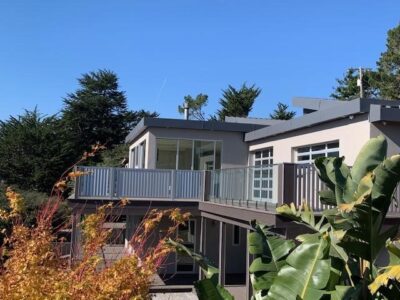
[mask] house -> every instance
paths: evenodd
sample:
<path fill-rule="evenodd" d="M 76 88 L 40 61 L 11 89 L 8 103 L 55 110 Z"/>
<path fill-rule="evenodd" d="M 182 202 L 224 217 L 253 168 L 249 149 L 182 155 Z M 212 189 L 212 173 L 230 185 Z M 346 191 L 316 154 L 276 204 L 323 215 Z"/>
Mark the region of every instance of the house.
<path fill-rule="evenodd" d="M 192 219 L 178 233 L 187 246 L 203 253 L 217 264 L 221 271 L 219 280 L 222 285 L 239 284 L 249 286 L 248 268 L 250 259 L 247 249 L 247 235 L 250 229 L 249 222 L 255 220 L 275 227 L 276 231 L 289 237 L 295 236 L 301 228 L 276 215 L 275 208 L 279 205 L 293 202 L 298 205 L 305 201 L 318 213 L 325 207 L 319 203 L 317 191 L 323 187 L 312 164 L 315 158 L 323 156 L 345 156 L 347 164 L 352 165 L 359 150 L 367 140 L 381 134 L 387 137 L 389 155 L 400 153 L 400 101 L 389 101 L 370 99 L 358 99 L 351 101 L 341 101 L 303 98 L 294 98 L 293 105 L 303 108 L 304 115 L 291 120 L 283 121 L 243 118 L 227 118 L 225 122 L 180 120 L 156 118 L 144 118 L 125 139 L 130 147 L 128 168 L 80 167 L 83 171 L 91 171 L 90 175 L 78 178 L 73 196 L 69 199 L 76 221 L 83 214 L 93 211 L 98 204 L 106 200 L 116 200 L 124 197 L 133 200 L 130 205 L 124 208 L 119 220 L 108 225 L 124 235 L 113 245 L 109 245 L 107 255 L 118 255 L 137 224 L 149 208 L 179 207 L 192 213 Z M 184 257 L 174 256 L 161 272 L 166 276 L 173 274 L 182 281 L 186 277 L 189 283 L 198 276 L 198 270 L 191 260 Z M 393 204 L 387 217 L 393 221 L 400 217 L 400 209 Z M 79 230 L 74 226 L 73 245 L 79 245 Z"/>

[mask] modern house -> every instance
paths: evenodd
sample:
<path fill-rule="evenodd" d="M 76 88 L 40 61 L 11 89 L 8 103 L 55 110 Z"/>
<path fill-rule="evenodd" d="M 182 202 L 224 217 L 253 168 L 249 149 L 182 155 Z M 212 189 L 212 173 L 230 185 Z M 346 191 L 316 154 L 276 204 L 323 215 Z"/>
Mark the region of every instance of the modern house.
<path fill-rule="evenodd" d="M 400 101 L 390 101 L 367 99 L 348 101 L 294 98 L 293 105 L 303 108 L 304 115 L 291 120 L 284 121 L 243 118 L 227 118 L 225 122 L 211 121 L 199 121 L 153 118 L 144 118 L 125 139 L 129 147 L 129 162 L 126 168 L 79 167 L 92 174 L 78 178 L 73 195 L 69 200 L 77 220 L 83 214 L 94 210 L 102 201 L 129 198 L 131 202 L 123 211 L 119 221 L 110 225 L 123 236 L 107 248 L 110 256 L 121 253 L 134 228 L 149 208 L 179 207 L 192 213 L 192 217 L 186 226 L 179 229 L 179 236 L 185 240 L 185 244 L 213 260 L 220 269 L 220 281 L 222 285 L 238 284 L 249 285 L 248 267 L 250 260 L 246 243 L 252 219 L 275 227 L 278 232 L 289 237 L 296 235 L 301 228 L 276 215 L 275 208 L 280 205 L 293 202 L 298 205 L 305 201 L 317 212 L 325 208 L 319 202 L 317 192 L 322 186 L 312 162 L 315 158 L 323 156 L 345 156 L 347 164 L 352 165 L 359 150 L 367 140 L 381 134 L 386 136 L 388 143 L 388 156 L 400 152 Z M 192 279 L 197 276 L 198 270 L 190 259 L 174 256 L 161 272 L 165 275 L 177 274 Z M 388 216 L 392 220 L 400 218 L 400 208 L 392 204 Z M 79 229 L 73 228 L 73 245 L 79 245 Z"/>

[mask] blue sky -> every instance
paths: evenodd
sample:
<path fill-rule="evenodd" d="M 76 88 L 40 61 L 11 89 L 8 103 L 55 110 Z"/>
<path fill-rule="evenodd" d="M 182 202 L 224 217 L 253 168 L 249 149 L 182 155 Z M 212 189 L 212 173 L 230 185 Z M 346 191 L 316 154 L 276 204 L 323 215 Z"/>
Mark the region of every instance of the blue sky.
<path fill-rule="evenodd" d="M 384 50 L 387 30 L 399 24 L 400 1 L 362 1 L 234 0 L 129 0 L 125 1 L 85 0 L 62 1 L 58 0 L 2 0 L 0 4 L 0 120 L 38 106 L 41 113 L 50 114 L 56 113 L 62 108 L 62 98 L 77 88 L 77 78 L 83 73 L 103 68 L 115 71 L 120 79 L 121 88 L 126 91 L 130 108 L 157 111 L 164 117 L 179 117 L 176 108 L 187 94 L 195 95 L 201 92 L 209 95 L 208 113 L 215 113 L 222 90 L 230 84 L 238 86 L 245 82 L 259 86 L 263 90 L 255 105 L 251 115 L 257 117 L 267 117 L 279 100 L 288 104 L 294 96 L 328 97 L 335 83 L 335 78 L 340 77 L 348 67 L 357 66 L 373 67 L 380 54 Z"/>

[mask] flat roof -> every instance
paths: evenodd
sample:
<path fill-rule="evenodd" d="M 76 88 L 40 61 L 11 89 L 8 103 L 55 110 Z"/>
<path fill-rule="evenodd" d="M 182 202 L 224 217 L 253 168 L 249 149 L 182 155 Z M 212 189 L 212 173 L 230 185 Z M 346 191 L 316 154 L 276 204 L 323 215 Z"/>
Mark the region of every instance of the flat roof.
<path fill-rule="evenodd" d="M 267 126 L 267 125 L 256 124 L 236 123 L 232 122 L 210 121 L 187 120 L 181 119 L 153 118 L 145 117 L 139 122 L 127 136 L 125 140 L 126 143 L 129 143 L 136 139 L 136 138 L 148 128 L 152 127 L 165 128 L 186 129 L 203 130 L 214 131 L 237 132 L 247 133 Z"/>
<path fill-rule="evenodd" d="M 390 100 L 364 99 L 365 98 L 348 101 L 335 101 L 336 103 L 330 101 L 329 100 L 329 105 L 322 104 L 318 101 L 328 101 L 328 100 L 315 99 L 317 100 L 316 106 L 312 106 L 309 102 L 310 98 L 302 104 L 307 104 L 307 108 L 312 109 L 317 107 L 322 107 L 324 108 L 316 111 L 282 123 L 259 129 L 245 134 L 245 141 L 248 142 L 270 137 L 304 128 L 309 127 L 354 115 L 369 113 L 372 106 L 376 107 L 373 114 L 374 118 L 371 122 L 379 121 L 381 116 L 389 118 L 389 114 L 387 110 L 391 110 L 390 116 L 390 120 L 394 119 L 393 115 L 396 115 L 400 119 L 400 101 Z M 378 114 L 377 111 L 377 107 L 381 108 L 382 113 Z"/>

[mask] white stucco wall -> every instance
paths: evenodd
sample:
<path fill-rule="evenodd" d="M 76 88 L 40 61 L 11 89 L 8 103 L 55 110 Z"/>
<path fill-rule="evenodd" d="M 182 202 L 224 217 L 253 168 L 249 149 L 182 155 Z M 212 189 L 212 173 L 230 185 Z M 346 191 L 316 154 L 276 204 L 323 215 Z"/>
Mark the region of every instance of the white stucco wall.
<path fill-rule="evenodd" d="M 299 147 L 309 145 L 335 141 L 339 141 L 339 152 L 340 156 L 345 156 L 345 160 L 348 165 L 352 165 L 360 149 L 370 137 L 370 124 L 366 115 L 362 116 L 357 116 L 352 120 L 347 118 L 295 131 L 290 133 L 282 134 L 278 136 L 252 142 L 249 147 L 250 152 L 270 147 L 273 147 L 273 155 L 274 163 L 294 162 L 295 149 Z M 251 164 L 251 153 L 249 159 L 249 164 Z"/>

